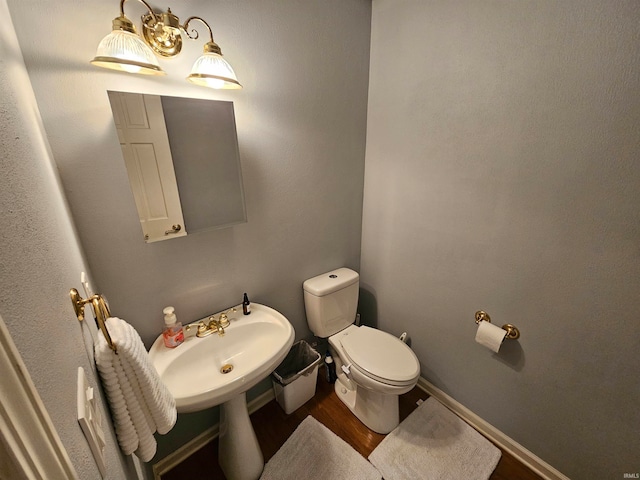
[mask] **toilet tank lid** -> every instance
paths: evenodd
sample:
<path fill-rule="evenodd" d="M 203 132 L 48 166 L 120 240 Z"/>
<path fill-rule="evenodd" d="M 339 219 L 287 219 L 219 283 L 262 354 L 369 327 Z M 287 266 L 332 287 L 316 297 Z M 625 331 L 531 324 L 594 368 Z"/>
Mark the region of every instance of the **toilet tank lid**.
<path fill-rule="evenodd" d="M 359 281 L 359 274 L 351 269 L 343 267 L 317 276 L 306 280 L 303 284 L 303 290 L 315 296 L 324 296 L 347 287 Z"/>

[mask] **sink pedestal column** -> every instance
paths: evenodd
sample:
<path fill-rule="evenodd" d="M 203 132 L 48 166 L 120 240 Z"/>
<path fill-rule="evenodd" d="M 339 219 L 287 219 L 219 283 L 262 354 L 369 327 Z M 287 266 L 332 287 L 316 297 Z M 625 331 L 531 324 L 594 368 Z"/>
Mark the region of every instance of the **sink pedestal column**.
<path fill-rule="evenodd" d="M 220 406 L 219 462 L 220 466 L 228 480 L 258 480 L 264 468 L 264 459 L 249 417 L 246 401 L 246 393 L 241 393 Z"/>

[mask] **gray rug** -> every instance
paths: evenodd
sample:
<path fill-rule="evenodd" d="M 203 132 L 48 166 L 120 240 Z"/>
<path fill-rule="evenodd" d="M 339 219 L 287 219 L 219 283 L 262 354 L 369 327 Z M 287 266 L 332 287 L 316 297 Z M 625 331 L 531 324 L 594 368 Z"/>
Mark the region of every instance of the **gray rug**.
<path fill-rule="evenodd" d="M 379 444 L 369 457 L 369 461 L 381 472 L 385 480 L 458 480 L 462 479 L 487 480 L 497 465 L 502 452 L 471 427 L 431 396 L 415 410 L 393 431 Z"/>
<path fill-rule="evenodd" d="M 381 480 L 381 474 L 363 457 L 348 444 L 311 416 L 308 416 L 298 427 L 273 457 L 268 461 L 261 476 L 261 480 Z"/>

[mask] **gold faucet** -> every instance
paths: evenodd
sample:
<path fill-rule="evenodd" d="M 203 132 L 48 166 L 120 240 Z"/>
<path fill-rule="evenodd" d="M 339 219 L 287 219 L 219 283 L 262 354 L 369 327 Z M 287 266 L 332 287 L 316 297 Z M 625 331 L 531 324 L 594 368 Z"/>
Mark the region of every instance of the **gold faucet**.
<path fill-rule="evenodd" d="M 207 320 L 209 321 L 208 324 L 203 321 L 200 322 L 197 328 L 196 337 L 205 337 L 215 332 L 217 332 L 219 336 L 223 336 L 225 333 L 224 329 L 230 325 L 230 322 L 228 318 L 227 313 L 236 311 L 235 307 L 220 313 L 218 319 L 215 319 L 215 315 L 211 315 Z"/>
<path fill-rule="evenodd" d="M 217 332 L 219 336 L 224 336 L 224 328 L 221 323 L 214 318 L 214 316 L 211 316 L 207 319 L 209 320 L 208 324 L 203 321 L 200 322 L 197 329 L 196 336 L 199 337 L 205 337 L 215 332 Z"/>

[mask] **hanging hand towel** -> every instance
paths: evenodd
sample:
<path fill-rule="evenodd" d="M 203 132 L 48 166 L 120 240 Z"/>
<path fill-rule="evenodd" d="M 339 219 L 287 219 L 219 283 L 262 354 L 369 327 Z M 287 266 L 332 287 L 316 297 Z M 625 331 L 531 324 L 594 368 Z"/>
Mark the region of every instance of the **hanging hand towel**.
<path fill-rule="evenodd" d="M 156 443 L 153 433 L 165 434 L 175 425 L 177 414 L 174 398 L 163 383 L 148 358 L 148 354 L 138 334 L 133 327 L 121 319 L 113 317 L 106 320 L 107 329 L 118 350 L 117 354 L 110 349 L 103 335 L 99 335 L 95 344 L 95 358 L 111 409 L 115 425 L 116 436 L 123 452 L 128 455 L 134 453 L 143 461 L 149 462 L 156 453 Z"/>

